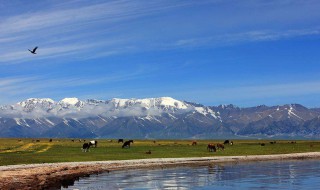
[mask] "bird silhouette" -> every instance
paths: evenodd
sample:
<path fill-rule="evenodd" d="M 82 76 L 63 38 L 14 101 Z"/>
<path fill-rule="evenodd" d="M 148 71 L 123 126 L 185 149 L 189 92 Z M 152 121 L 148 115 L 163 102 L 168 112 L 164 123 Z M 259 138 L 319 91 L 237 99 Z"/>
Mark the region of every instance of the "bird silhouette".
<path fill-rule="evenodd" d="M 37 46 L 32 50 L 28 49 L 32 54 L 36 54 L 36 51 L 38 47 Z"/>

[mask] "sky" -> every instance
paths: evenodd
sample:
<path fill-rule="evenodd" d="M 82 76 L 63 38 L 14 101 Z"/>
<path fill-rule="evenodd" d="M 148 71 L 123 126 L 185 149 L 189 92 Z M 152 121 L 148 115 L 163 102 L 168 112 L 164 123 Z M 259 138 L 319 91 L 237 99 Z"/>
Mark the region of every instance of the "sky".
<path fill-rule="evenodd" d="M 83 100 L 89 99 L 138 98 L 168 97 L 207 105 L 234 104 L 241 107 L 298 103 L 308 107 L 320 107 L 320 0 L 204 0 L 198 1 L 190 0 L 140 0 L 136 1 L 128 0 L 106 1 L 94 0 L 90 1 L 74 0 L 10 1 L 0 0 L 0 105 L 12 104 L 30 98 L 49 98 L 58 101 L 66 97 L 76 97 Z M 39 46 L 35 55 L 27 50 Z"/>

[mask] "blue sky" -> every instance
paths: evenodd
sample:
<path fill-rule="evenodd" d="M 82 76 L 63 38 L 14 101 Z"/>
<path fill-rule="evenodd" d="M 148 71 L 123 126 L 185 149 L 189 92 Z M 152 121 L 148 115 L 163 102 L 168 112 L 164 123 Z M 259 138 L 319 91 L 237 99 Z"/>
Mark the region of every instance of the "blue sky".
<path fill-rule="evenodd" d="M 127 0 L 113 1 L 84 1 L 78 0 L 8 1 L 0 0 L 0 104 L 11 104 L 31 97 L 59 99 L 67 97 L 77 97 L 81 99 L 143 98 L 169 96 L 177 99 L 201 103 L 206 105 L 233 104 L 243 107 L 263 104 L 270 105 L 293 103 L 299 103 L 309 107 L 320 107 L 320 0 L 212 0 L 190 1 L 186 0 L 138 1 Z M 36 56 L 27 51 L 35 46 L 39 46 Z"/>

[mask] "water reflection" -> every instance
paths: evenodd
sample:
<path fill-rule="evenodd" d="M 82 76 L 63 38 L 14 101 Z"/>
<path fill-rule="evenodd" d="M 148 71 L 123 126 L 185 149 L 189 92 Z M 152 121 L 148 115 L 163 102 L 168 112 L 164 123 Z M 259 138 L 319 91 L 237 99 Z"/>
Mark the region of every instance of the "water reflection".
<path fill-rule="evenodd" d="M 316 189 L 320 184 L 320 175 L 318 172 L 320 168 L 320 161 L 316 160 L 307 161 L 273 162 L 262 162 L 231 164 L 214 164 L 206 166 L 196 167 L 182 167 L 163 169 L 117 171 L 87 178 L 83 178 L 75 182 L 73 186 L 64 189 L 78 189 L 82 190 L 109 189 L 133 189 L 137 190 L 144 189 L 211 189 L 215 188 L 222 189 L 270 189 L 274 188 L 281 189 Z"/>

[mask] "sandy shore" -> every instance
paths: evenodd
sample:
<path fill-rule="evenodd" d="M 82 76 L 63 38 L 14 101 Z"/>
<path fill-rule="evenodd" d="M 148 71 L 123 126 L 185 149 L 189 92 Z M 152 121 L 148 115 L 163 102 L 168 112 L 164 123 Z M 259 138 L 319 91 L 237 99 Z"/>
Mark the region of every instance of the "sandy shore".
<path fill-rule="evenodd" d="M 67 184 L 81 177 L 104 172 L 108 172 L 116 170 L 134 169 L 141 168 L 153 168 L 192 165 L 206 165 L 211 163 L 234 162 L 257 161 L 278 160 L 303 159 L 320 158 L 320 152 L 309 152 L 307 153 L 297 153 L 287 154 L 265 155 L 235 156 L 203 157 L 185 158 L 169 158 L 147 159 L 128 160 L 116 161 L 104 161 L 82 162 L 70 162 L 64 163 L 42 164 L 18 165 L 4 166 L 0 166 L 0 189 L 4 190 L 9 189 L 28 189 L 32 190 L 39 189 L 55 189 L 60 188 L 61 184 Z"/>

